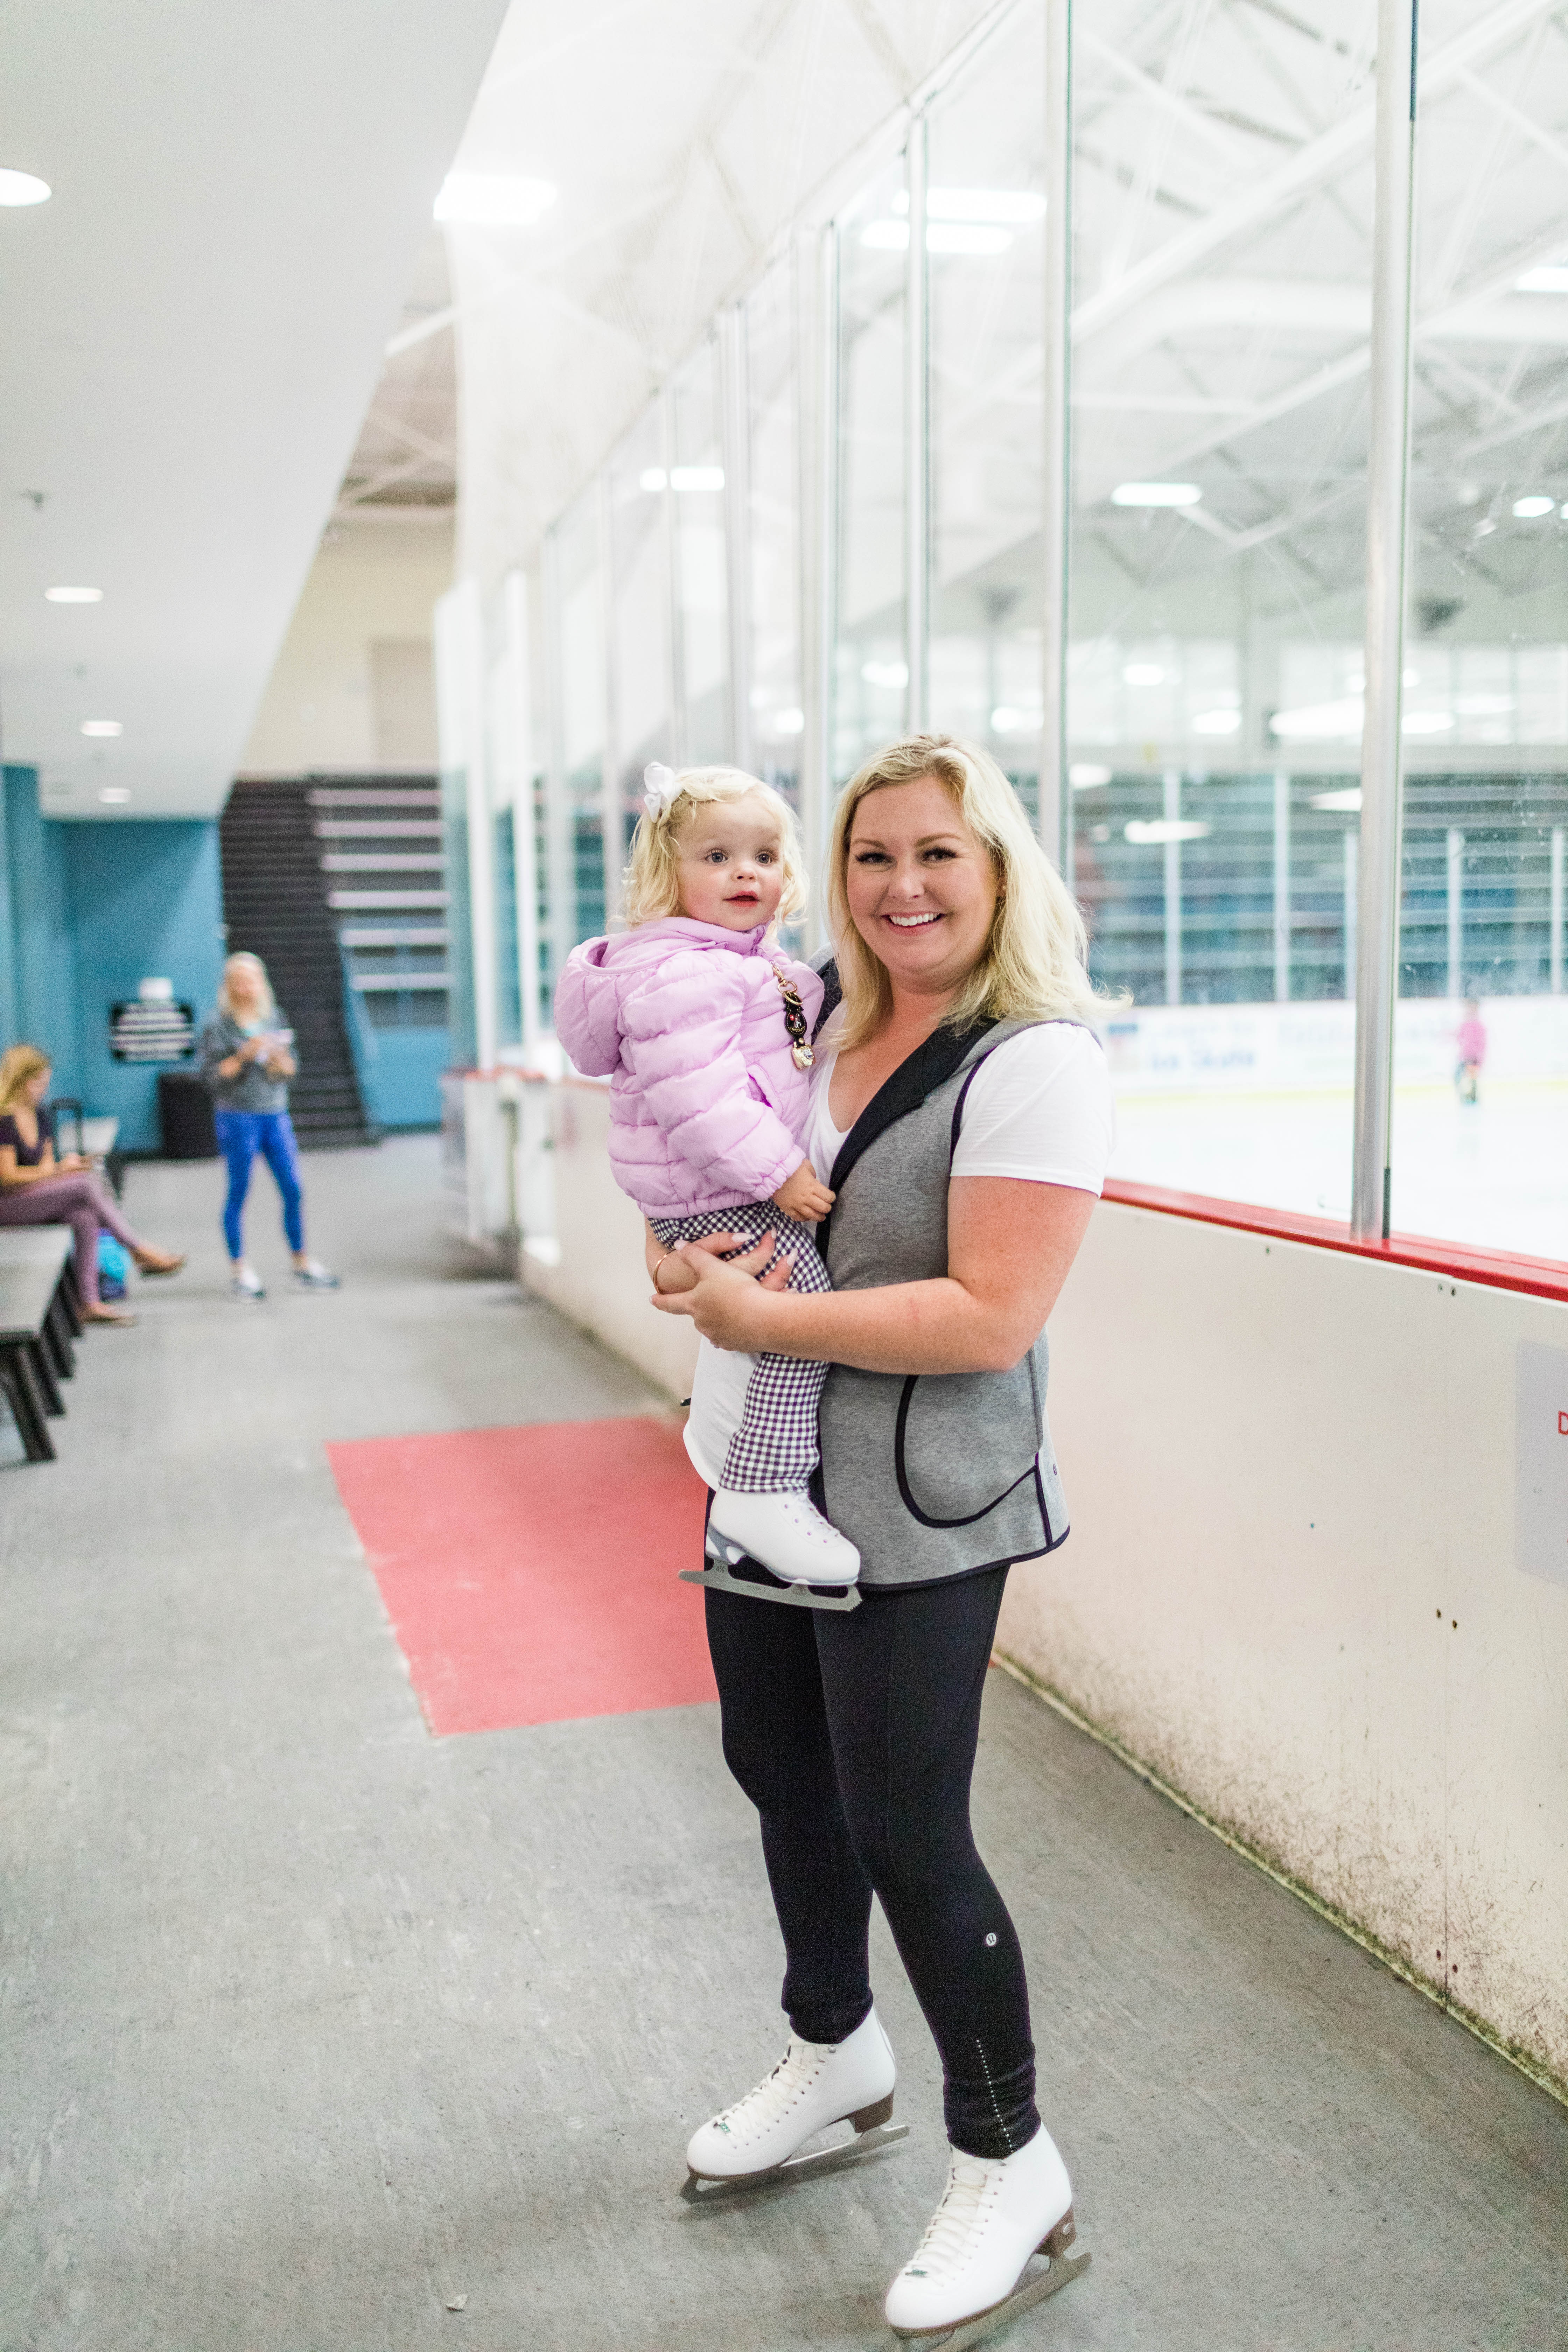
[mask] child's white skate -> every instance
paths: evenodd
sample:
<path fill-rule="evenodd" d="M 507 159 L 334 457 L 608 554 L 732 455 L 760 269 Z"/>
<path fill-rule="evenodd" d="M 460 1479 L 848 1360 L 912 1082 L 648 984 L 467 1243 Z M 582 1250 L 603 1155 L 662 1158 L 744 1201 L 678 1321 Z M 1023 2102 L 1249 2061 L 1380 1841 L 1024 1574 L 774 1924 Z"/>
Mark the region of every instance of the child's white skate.
<path fill-rule="evenodd" d="M 874 2008 L 852 2034 L 837 2045 L 818 2045 L 792 2036 L 784 2059 L 748 2095 L 700 2127 L 688 2146 L 689 2178 L 681 2193 L 689 2202 L 703 2203 L 727 2193 L 777 2182 L 795 2181 L 838 2168 L 908 2136 L 908 2126 L 890 2124 L 897 2065 Z M 849 2141 L 803 2157 L 796 2152 L 816 2135 L 847 2120 L 856 2134 Z"/>
<path fill-rule="evenodd" d="M 1089 2266 L 1089 2254 L 1068 2258 L 1076 2234 L 1068 2175 L 1054 2142 L 1043 2126 L 1026 2147 L 1004 2159 L 978 2158 L 953 2149 L 946 2190 L 914 2256 L 893 2283 L 885 2303 L 886 2318 L 900 2338 L 937 2352 L 962 2352 L 1080 2274 Z M 1037 2253 L 1047 2257 L 1048 2268 L 1033 2273 L 1028 2267 Z"/>
<path fill-rule="evenodd" d="M 712 1566 L 703 1572 L 683 1571 L 685 1580 L 749 1597 L 843 1611 L 858 1605 L 859 1555 L 857 1548 L 830 1525 L 804 1492 L 750 1493 L 721 1488 L 714 1495 L 705 1547 Z M 766 1570 L 776 1581 L 763 1582 L 731 1576 L 729 1571 L 747 1560 Z"/>

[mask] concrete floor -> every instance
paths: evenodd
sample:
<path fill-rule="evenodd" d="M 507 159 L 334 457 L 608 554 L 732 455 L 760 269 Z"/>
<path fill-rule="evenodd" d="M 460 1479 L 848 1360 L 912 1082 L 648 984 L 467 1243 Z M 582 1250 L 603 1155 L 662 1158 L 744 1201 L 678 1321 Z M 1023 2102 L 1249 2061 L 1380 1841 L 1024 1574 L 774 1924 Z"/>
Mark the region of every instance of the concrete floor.
<path fill-rule="evenodd" d="M 138 1287 L 139 1328 L 88 1336 L 56 1466 L 0 1469 L 0 2352 L 793 2352 L 889 2346 L 879 2300 L 939 2193 L 944 2158 L 934 2056 L 879 1926 L 878 1996 L 902 2062 L 907 2144 L 866 2168 L 743 2205 L 693 2212 L 679 2200 L 686 2132 L 777 2055 L 779 1956 L 749 1808 L 725 1776 L 710 1707 L 432 1740 L 322 1456 L 326 1439 L 643 1411 L 657 1403 L 630 1371 L 503 1283 L 474 1278 L 442 1233 L 434 1145 L 423 1139 L 306 1161 L 315 1245 L 345 1269 L 341 1296 L 226 1302 L 213 1168 L 136 1168 L 127 1189 L 133 1219 L 194 1257 L 178 1283 Z M 1568 2114 L 999 1674 L 989 1695 L 976 1798 L 980 1838 L 1016 1909 L 1032 1969 L 1045 2109 L 1072 2166 L 1090 2273 L 998 2340 L 1019 2352 L 1560 2352 L 1568 2339 Z M 283 1270 L 264 1197 L 254 1231 L 264 1268 Z"/>

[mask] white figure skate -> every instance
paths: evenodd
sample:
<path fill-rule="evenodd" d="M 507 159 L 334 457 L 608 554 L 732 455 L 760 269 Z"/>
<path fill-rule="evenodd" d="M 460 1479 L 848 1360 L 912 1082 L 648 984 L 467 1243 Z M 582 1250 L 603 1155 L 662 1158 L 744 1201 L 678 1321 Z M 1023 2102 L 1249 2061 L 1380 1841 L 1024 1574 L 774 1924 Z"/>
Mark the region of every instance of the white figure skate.
<path fill-rule="evenodd" d="M 918 2250 L 890 2287 L 885 2307 L 888 2322 L 900 2337 L 939 2352 L 961 2352 L 1075 2278 L 1089 2266 L 1089 2254 L 1067 2258 L 1076 2235 L 1070 2184 L 1064 2162 L 1044 2126 L 1024 2147 L 1006 2158 L 992 2160 L 952 2150 L 947 2188 Z M 1048 2270 L 1030 2274 L 1027 2267 L 1037 2252 L 1048 2257 Z"/>
<path fill-rule="evenodd" d="M 860 1604 L 856 1584 L 861 1565 L 858 1549 L 829 1524 L 805 1492 L 750 1493 L 721 1488 L 714 1494 L 705 1549 L 712 1565 L 704 1571 L 681 1571 L 683 1580 L 748 1597 L 828 1609 L 848 1610 Z M 729 1571 L 748 1559 L 768 1570 L 779 1583 L 762 1583 L 731 1576 Z"/>
<path fill-rule="evenodd" d="M 682 2192 L 689 2202 L 702 2203 L 731 2191 L 782 2181 L 794 2181 L 834 2170 L 908 2137 L 908 2126 L 890 2123 L 897 2066 L 874 2008 L 853 2033 L 838 2045 L 815 2044 L 792 2036 L 785 2056 L 768 2077 L 746 2096 L 700 2127 L 687 2147 L 689 2177 Z M 805 2157 L 795 2153 L 816 2135 L 845 2120 L 853 2125 L 855 2138 Z"/>

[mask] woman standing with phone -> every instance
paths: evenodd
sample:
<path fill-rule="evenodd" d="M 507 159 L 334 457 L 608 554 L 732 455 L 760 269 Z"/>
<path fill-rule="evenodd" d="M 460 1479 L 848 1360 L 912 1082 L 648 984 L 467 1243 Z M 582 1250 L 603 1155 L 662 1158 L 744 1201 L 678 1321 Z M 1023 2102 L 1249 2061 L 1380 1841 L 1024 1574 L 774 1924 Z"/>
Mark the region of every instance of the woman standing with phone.
<path fill-rule="evenodd" d="M 227 1166 L 228 1182 L 222 1223 L 231 1265 L 230 1295 L 241 1302 L 260 1302 L 266 1287 L 243 1254 L 242 1218 L 254 1160 L 258 1151 L 268 1163 L 281 1195 L 285 1233 L 291 1251 L 295 1282 L 307 1290 L 334 1289 L 339 1278 L 306 1252 L 297 1143 L 288 1108 L 288 1081 L 297 1074 L 293 1032 L 274 998 L 264 963 L 253 954 L 238 953 L 227 958 L 215 1011 L 204 1025 L 197 1046 L 199 1071 L 214 1097 L 217 1139 Z"/>

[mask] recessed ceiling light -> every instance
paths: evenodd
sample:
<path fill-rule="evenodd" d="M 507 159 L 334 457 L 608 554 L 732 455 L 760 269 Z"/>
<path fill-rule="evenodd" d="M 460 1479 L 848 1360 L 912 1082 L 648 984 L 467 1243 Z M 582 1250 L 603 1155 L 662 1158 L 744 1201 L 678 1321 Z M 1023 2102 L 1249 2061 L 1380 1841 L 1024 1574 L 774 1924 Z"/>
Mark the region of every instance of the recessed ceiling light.
<path fill-rule="evenodd" d="M 59 585 L 47 588 L 44 593 L 47 600 L 58 604 L 90 604 L 102 601 L 104 592 L 100 588 L 89 586 Z"/>
<path fill-rule="evenodd" d="M 1002 705 L 994 709 L 991 714 L 991 726 L 994 732 L 1005 735 L 1021 732 L 1037 732 L 1043 727 L 1043 711 L 1037 708 L 1026 706 L 1020 707 Z"/>
<path fill-rule="evenodd" d="M 722 467 L 716 465 L 675 466 L 669 472 L 669 486 L 676 493 L 715 492 L 723 489 L 725 478 Z"/>
<path fill-rule="evenodd" d="M 16 169 L 0 168 L 0 206 L 23 207 L 37 205 L 49 199 L 52 193 L 49 184 L 34 174 Z"/>
<path fill-rule="evenodd" d="M 1237 708 L 1217 708 L 1194 715 L 1192 722 L 1194 732 L 1204 735 L 1225 736 L 1237 732 L 1241 729 L 1242 714 Z"/>
<path fill-rule="evenodd" d="M 116 738 L 123 733 L 122 722 L 111 719 L 89 719 L 80 723 L 80 731 L 84 736 L 95 738 Z"/>
<path fill-rule="evenodd" d="M 1553 497 L 1531 494 L 1514 500 L 1511 510 L 1514 516 L 1521 519 L 1531 520 L 1552 513 L 1556 502 Z"/>
<path fill-rule="evenodd" d="M 1073 763 L 1068 770 L 1070 786 L 1076 790 L 1104 786 L 1112 781 L 1112 770 L 1108 766 L 1097 763 Z"/>
<path fill-rule="evenodd" d="M 533 226 L 555 202 L 558 192 L 554 184 L 543 180 L 504 174 L 455 172 L 448 174 L 436 199 L 433 215 L 437 222 L 493 226 L 524 227 Z"/>
<path fill-rule="evenodd" d="M 1515 281 L 1515 289 L 1521 292 L 1568 293 L 1568 266 L 1556 264 L 1537 267 L 1526 272 Z"/>
<path fill-rule="evenodd" d="M 1184 482 L 1129 481 L 1118 485 L 1110 493 L 1111 502 L 1122 507 L 1147 508 L 1182 508 L 1200 502 L 1202 492 L 1199 486 Z"/>
<path fill-rule="evenodd" d="M 99 802 L 105 804 L 122 804 L 131 802 L 132 794 L 130 788 L 119 786 L 109 786 L 100 789 L 98 794 Z"/>

